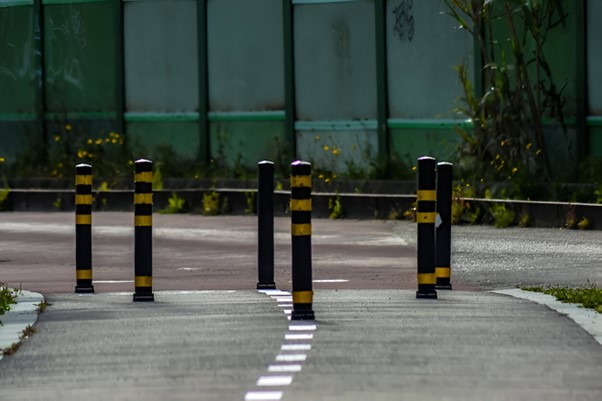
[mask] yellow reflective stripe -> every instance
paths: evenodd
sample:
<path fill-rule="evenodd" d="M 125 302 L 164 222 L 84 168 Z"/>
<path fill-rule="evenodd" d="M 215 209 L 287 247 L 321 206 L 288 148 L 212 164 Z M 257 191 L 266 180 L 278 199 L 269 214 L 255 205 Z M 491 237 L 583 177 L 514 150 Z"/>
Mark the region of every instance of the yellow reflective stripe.
<path fill-rule="evenodd" d="M 82 270 L 76 270 L 76 279 L 79 280 L 91 280 L 92 278 L 92 271 L 93 270 L 89 269 Z"/>
<path fill-rule="evenodd" d="M 417 201 L 436 201 L 437 196 L 436 191 L 437 190 L 418 190 L 417 193 Z"/>
<path fill-rule="evenodd" d="M 291 227 L 291 234 L 294 236 L 308 236 L 312 234 L 311 224 L 292 224 Z"/>
<path fill-rule="evenodd" d="M 90 225 L 92 222 L 92 218 L 91 214 L 77 214 L 76 217 L 76 225 Z"/>
<path fill-rule="evenodd" d="M 150 171 L 146 172 L 136 173 L 134 179 L 135 177 L 135 182 L 143 182 L 152 183 L 153 177 L 153 173 Z"/>
<path fill-rule="evenodd" d="M 75 204 L 84 205 L 91 205 L 92 203 L 92 195 L 90 194 L 84 195 L 80 195 L 76 194 L 75 199 Z"/>
<path fill-rule="evenodd" d="M 293 291 L 292 296 L 293 300 L 293 304 L 311 304 L 313 300 L 313 291 Z"/>
<path fill-rule="evenodd" d="M 417 280 L 419 285 L 428 284 L 436 285 L 436 274 L 434 273 L 418 273 L 417 276 Z"/>
<path fill-rule="evenodd" d="M 135 216 L 135 226 L 152 226 L 152 215 L 144 215 L 142 216 Z"/>
<path fill-rule="evenodd" d="M 75 182 L 76 185 L 92 185 L 92 176 L 90 175 L 76 175 Z"/>
<path fill-rule="evenodd" d="M 417 212 L 416 215 L 416 222 L 419 223 L 432 223 L 434 224 L 436 220 L 436 212 Z"/>
<path fill-rule="evenodd" d="M 135 276 L 135 287 L 152 287 L 152 276 Z"/>
<path fill-rule="evenodd" d="M 311 175 L 303 175 L 301 176 L 291 176 L 290 179 L 290 183 L 291 187 L 311 187 Z"/>
<path fill-rule="evenodd" d="M 135 193 L 134 196 L 134 204 L 152 204 L 153 202 L 153 194 L 151 193 Z"/>
<path fill-rule="evenodd" d="M 310 199 L 291 199 L 290 204 L 290 210 L 293 211 L 311 211 L 312 209 L 312 200 Z"/>
<path fill-rule="evenodd" d="M 451 268 L 449 267 L 437 267 L 436 270 L 436 277 L 439 278 L 450 278 L 451 276 Z"/>

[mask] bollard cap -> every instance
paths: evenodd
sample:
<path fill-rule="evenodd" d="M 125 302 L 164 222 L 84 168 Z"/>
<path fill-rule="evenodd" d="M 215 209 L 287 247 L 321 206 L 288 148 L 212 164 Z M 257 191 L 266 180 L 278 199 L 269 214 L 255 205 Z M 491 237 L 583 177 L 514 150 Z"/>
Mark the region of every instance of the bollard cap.
<path fill-rule="evenodd" d="M 274 162 L 269 160 L 263 160 L 259 162 L 258 161 L 258 165 L 272 165 L 273 167 L 274 163 Z"/>
<path fill-rule="evenodd" d="M 141 172 L 152 171 L 152 161 L 147 159 L 139 159 L 135 161 L 135 171 L 137 172 Z"/>
<path fill-rule="evenodd" d="M 82 164 L 77 164 L 75 167 L 76 175 L 91 175 L 92 173 L 92 167 L 90 164 L 80 163 Z"/>
<path fill-rule="evenodd" d="M 292 175 L 310 175 L 311 173 L 311 163 L 305 161 L 297 160 L 292 163 L 291 164 Z"/>

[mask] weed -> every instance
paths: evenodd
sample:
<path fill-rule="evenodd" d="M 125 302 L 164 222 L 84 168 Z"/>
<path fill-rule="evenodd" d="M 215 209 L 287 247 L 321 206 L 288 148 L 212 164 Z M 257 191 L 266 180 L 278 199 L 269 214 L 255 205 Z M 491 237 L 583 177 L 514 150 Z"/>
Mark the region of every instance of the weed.
<path fill-rule="evenodd" d="M 532 222 L 532 220 L 530 214 L 526 212 L 524 212 L 520 214 L 518 224 L 519 227 L 523 227 L 523 228 L 531 226 Z"/>
<path fill-rule="evenodd" d="M 4 314 L 6 311 L 10 310 L 10 305 L 14 304 L 16 300 L 17 294 L 15 290 L 9 288 L 4 284 L 0 282 L 0 315 Z"/>
<path fill-rule="evenodd" d="M 212 215 L 218 215 L 220 211 L 219 206 L 219 195 L 216 191 L 212 191 L 203 194 L 202 209 L 202 213 L 207 216 Z"/>
<path fill-rule="evenodd" d="M 577 224 L 577 228 L 581 230 L 587 230 L 592 228 L 592 224 L 590 220 L 585 217 L 582 217 Z"/>
<path fill-rule="evenodd" d="M 5 210 L 7 207 L 8 199 L 10 192 L 6 178 L 4 176 L 4 188 L 0 188 L 0 211 Z"/>
<path fill-rule="evenodd" d="M 602 313 L 602 289 L 597 288 L 595 285 L 591 285 L 587 288 L 578 288 L 556 287 L 547 288 L 537 287 L 527 287 L 522 289 L 526 291 L 541 292 L 555 297 L 559 300 L 566 303 L 572 303 L 581 305 L 583 307 L 593 309 L 599 313 Z"/>
<path fill-rule="evenodd" d="M 255 203 L 256 192 L 252 191 L 245 191 L 245 193 L 244 193 L 247 206 L 245 210 L 245 213 L 250 214 L 255 214 L 256 212 L 256 201 Z"/>
<path fill-rule="evenodd" d="M 160 211 L 161 214 L 169 214 L 186 213 L 186 200 L 182 197 L 178 196 L 174 191 L 171 196 L 168 200 L 168 204 L 166 208 Z"/>
<path fill-rule="evenodd" d="M 341 197 L 337 194 L 335 198 L 329 198 L 328 208 L 330 213 L 329 216 L 330 219 L 340 219 L 344 217 L 344 213 L 340 198 Z"/>
<path fill-rule="evenodd" d="M 37 332 L 36 328 L 30 325 L 28 325 L 19 336 L 19 341 L 14 343 L 10 346 L 2 350 L 3 356 L 10 356 L 15 354 L 21 346 L 23 341 L 29 338 L 29 337 Z"/>
<path fill-rule="evenodd" d="M 494 223 L 495 227 L 500 228 L 504 228 L 508 227 L 514 223 L 516 215 L 513 210 L 502 203 L 496 203 L 491 206 L 490 211 L 491 214 L 494 219 Z"/>
<path fill-rule="evenodd" d="M 160 165 L 158 165 L 155 170 L 152 181 L 152 189 L 156 191 L 161 190 L 165 189 L 164 188 L 163 178 L 161 170 Z"/>
<path fill-rule="evenodd" d="M 62 210 L 62 201 L 61 197 L 58 197 L 52 204 L 54 208 L 56 208 L 58 210 Z"/>
<path fill-rule="evenodd" d="M 49 306 L 51 306 L 51 304 L 45 301 L 42 301 L 37 307 L 37 312 L 40 314 L 44 313 Z"/>

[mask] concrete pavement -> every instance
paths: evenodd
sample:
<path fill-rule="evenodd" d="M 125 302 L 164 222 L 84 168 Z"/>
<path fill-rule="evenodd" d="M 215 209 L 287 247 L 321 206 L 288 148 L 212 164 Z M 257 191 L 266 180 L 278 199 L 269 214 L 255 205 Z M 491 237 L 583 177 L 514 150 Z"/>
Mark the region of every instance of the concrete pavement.
<path fill-rule="evenodd" d="M 537 303 L 479 290 L 511 287 L 516 284 L 553 282 L 561 277 L 564 283 L 598 282 L 602 267 L 601 234 L 552 230 L 498 230 L 488 227 L 454 227 L 454 291 L 439 291 L 439 300 L 415 300 L 414 224 L 404 222 L 315 220 L 314 278 L 325 281 L 315 284 L 315 329 L 291 327 L 284 310 L 291 307 L 285 296 L 271 297 L 253 290 L 256 280 L 253 228 L 254 218 L 183 216 L 161 216 L 156 220 L 163 232 L 155 237 L 157 277 L 156 303 L 131 303 L 128 214 L 108 214 L 97 218 L 95 267 L 102 281 L 124 281 L 97 285 L 95 295 L 73 295 L 71 214 L 1 214 L 0 219 L 0 281 L 18 280 L 43 292 L 51 306 L 39 317 L 37 333 L 25 342 L 17 354 L 0 361 L 0 399 L 181 400 L 241 400 L 245 399 L 320 400 L 602 400 L 602 348 L 593 337 L 568 318 Z M 290 291 L 287 220 L 277 220 L 277 282 L 279 287 Z M 173 291 L 180 286 L 189 291 Z"/>

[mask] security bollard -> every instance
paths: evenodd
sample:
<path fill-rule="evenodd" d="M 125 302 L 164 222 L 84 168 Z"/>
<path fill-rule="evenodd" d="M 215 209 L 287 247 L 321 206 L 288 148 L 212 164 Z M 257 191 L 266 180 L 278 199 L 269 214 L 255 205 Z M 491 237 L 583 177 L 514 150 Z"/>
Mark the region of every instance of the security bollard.
<path fill-rule="evenodd" d="M 135 162 L 135 189 L 134 200 L 135 222 L 134 256 L 135 272 L 135 292 L 133 296 L 133 301 L 154 301 L 154 295 L 152 292 L 152 212 L 153 206 L 152 181 L 153 177 L 152 166 L 152 161 L 144 159 L 140 159 Z"/>
<path fill-rule="evenodd" d="M 75 220 L 76 226 L 75 241 L 76 265 L 76 282 L 75 293 L 94 293 L 94 288 L 92 282 L 92 241 L 91 237 L 92 211 L 92 166 L 88 164 L 76 164 L 75 191 L 75 210 L 76 216 Z"/>
<path fill-rule="evenodd" d="M 440 219 L 439 224 L 436 229 L 436 289 L 445 289 L 452 290 L 451 277 L 451 220 L 452 196 L 453 163 L 442 162 L 437 164 L 437 209 Z"/>
<path fill-rule="evenodd" d="M 274 163 L 270 161 L 262 161 L 258 163 L 258 181 L 257 204 L 258 226 L 258 278 L 257 289 L 275 289 L 274 274 L 274 213 L 273 209 L 274 171 Z"/>
<path fill-rule="evenodd" d="M 417 228 L 417 262 L 418 272 L 417 276 L 418 290 L 415 298 L 437 299 L 437 293 L 435 288 L 436 280 L 435 245 L 436 237 L 435 229 L 436 215 L 436 162 L 434 158 L 428 157 L 420 157 L 418 161 L 417 198 L 417 210 L 416 214 Z"/>
<path fill-rule="evenodd" d="M 291 320 L 314 320 L 315 316 L 312 308 L 313 298 L 312 282 L 311 229 L 311 213 L 312 209 L 311 190 L 311 164 L 303 161 L 296 161 L 291 164 L 291 176 L 290 180 L 291 192 L 290 208 L 291 214 L 292 260 L 292 286 L 293 310 L 291 314 Z"/>

